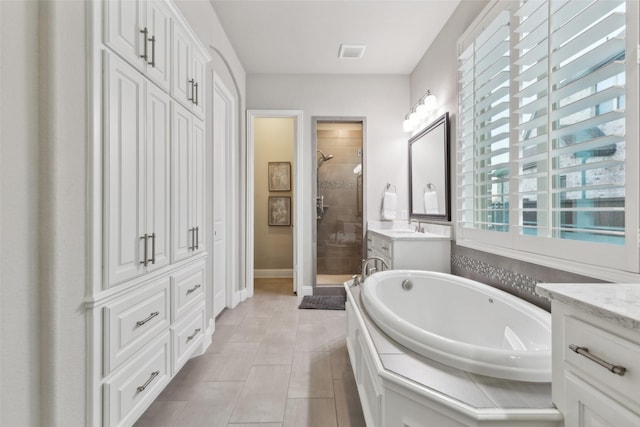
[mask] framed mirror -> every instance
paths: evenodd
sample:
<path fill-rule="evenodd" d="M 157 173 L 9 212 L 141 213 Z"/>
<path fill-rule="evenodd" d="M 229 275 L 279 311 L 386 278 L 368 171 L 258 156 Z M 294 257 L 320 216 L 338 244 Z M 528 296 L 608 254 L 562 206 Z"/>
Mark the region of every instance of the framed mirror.
<path fill-rule="evenodd" d="M 449 116 L 447 112 L 432 122 L 424 129 L 409 140 L 409 198 L 410 218 L 415 219 L 426 219 L 444 221 L 450 221 L 451 216 L 450 205 L 450 179 L 449 175 L 450 153 Z"/>

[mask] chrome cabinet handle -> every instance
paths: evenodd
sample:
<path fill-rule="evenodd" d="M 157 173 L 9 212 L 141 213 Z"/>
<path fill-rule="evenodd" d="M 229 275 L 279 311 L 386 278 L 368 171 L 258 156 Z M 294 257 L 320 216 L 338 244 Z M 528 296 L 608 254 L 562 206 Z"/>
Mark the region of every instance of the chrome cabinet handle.
<path fill-rule="evenodd" d="M 152 46 L 151 59 L 152 57 L 151 62 L 148 62 L 148 64 L 155 68 L 155 46 L 156 40 L 155 35 L 150 38 L 147 40 L 151 42 Z M 146 42 L 145 45 L 146 47 Z"/>
<path fill-rule="evenodd" d="M 195 227 L 189 229 L 189 232 L 191 236 L 191 246 L 189 246 L 188 250 L 194 250 L 195 246 L 194 240 L 195 238 Z"/>
<path fill-rule="evenodd" d="M 192 96 L 187 98 L 188 100 L 193 102 L 194 100 L 194 83 L 195 83 L 194 79 L 190 79 L 188 82 L 188 85 L 189 83 L 191 87 L 190 91 Z"/>
<path fill-rule="evenodd" d="M 382 249 L 385 250 L 389 250 L 389 247 L 387 246 L 382 246 Z"/>
<path fill-rule="evenodd" d="M 199 284 L 197 285 L 196 285 L 192 288 L 187 290 L 186 294 L 188 295 L 194 292 L 202 286 Z"/>
<path fill-rule="evenodd" d="M 195 329 L 192 335 L 187 337 L 187 342 L 193 339 L 201 330 L 201 328 L 196 328 L 198 329 Z"/>
<path fill-rule="evenodd" d="M 160 314 L 157 310 L 156 312 L 152 312 L 148 317 L 140 321 L 137 321 L 136 324 L 138 326 L 142 326 Z"/>
<path fill-rule="evenodd" d="M 148 30 L 146 26 L 143 30 L 140 30 L 140 33 L 144 34 L 144 54 L 139 56 L 144 59 L 146 62 L 148 59 L 148 53 L 147 42 Z"/>
<path fill-rule="evenodd" d="M 589 352 L 589 349 L 585 347 L 581 347 L 574 344 L 570 344 L 568 348 L 576 353 L 581 355 L 592 361 L 605 368 L 609 371 L 615 374 L 622 376 L 626 373 L 626 368 L 622 366 L 612 364 Z"/>
<path fill-rule="evenodd" d="M 195 227 L 195 241 L 194 250 L 198 250 L 199 248 L 199 227 Z"/>
<path fill-rule="evenodd" d="M 160 373 L 160 372 L 161 371 L 157 370 L 153 372 L 152 371 L 150 378 L 141 386 L 137 387 L 137 391 L 140 392 L 144 391 L 149 385 Z"/>
<path fill-rule="evenodd" d="M 152 251 L 151 258 L 147 260 L 152 264 L 155 264 L 156 258 L 155 254 L 156 250 L 156 235 L 154 231 L 149 237 L 151 238 L 152 244 L 152 248 L 151 253 Z"/>
<path fill-rule="evenodd" d="M 196 81 L 194 84 L 195 90 L 195 97 L 194 101 L 195 105 L 198 105 L 198 91 L 199 85 Z"/>
<path fill-rule="evenodd" d="M 148 238 L 149 237 L 148 234 L 143 235 L 145 236 L 140 237 L 140 240 L 144 240 L 144 244 L 143 261 L 140 261 L 140 264 L 143 264 L 146 268 L 148 261 L 147 257 L 148 255 L 148 250 L 147 246 Z"/>

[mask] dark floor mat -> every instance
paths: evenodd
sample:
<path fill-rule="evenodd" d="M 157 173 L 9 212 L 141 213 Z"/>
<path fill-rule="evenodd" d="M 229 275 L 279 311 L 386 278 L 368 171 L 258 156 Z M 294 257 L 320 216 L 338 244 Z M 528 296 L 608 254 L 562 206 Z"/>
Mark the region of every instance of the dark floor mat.
<path fill-rule="evenodd" d="M 342 296 L 328 295 L 316 295 L 312 296 L 304 296 L 301 303 L 298 308 L 301 309 L 310 309 L 333 310 L 345 310 L 345 305 L 346 297 Z"/>

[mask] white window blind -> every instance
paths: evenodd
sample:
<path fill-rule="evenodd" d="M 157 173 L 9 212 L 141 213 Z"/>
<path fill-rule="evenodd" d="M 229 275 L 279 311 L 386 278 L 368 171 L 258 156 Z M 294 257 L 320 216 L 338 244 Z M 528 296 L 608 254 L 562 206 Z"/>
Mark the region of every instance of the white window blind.
<path fill-rule="evenodd" d="M 629 45 L 636 47 L 638 26 L 632 17 L 638 13 L 637 4 L 623 0 L 520 0 L 516 2 L 496 2 L 492 7 L 502 9 L 489 24 L 481 23 L 459 41 L 458 223 L 461 238 L 468 236 L 514 249 L 638 272 L 638 162 L 637 83 L 628 84 L 630 69 L 637 81 L 638 66 L 628 61 Z M 466 230 L 505 231 L 511 237 L 506 239 L 493 232 L 491 237 Z M 630 110 L 636 121 L 628 121 Z M 627 16 L 629 6 L 633 9 L 632 16 Z M 633 190 L 626 185 L 634 181 Z M 626 105 L 629 95 L 633 104 Z M 506 12 L 509 3 L 513 11 Z"/>
<path fill-rule="evenodd" d="M 508 231 L 509 223 L 509 193 L 510 65 L 509 12 L 505 10 L 498 14 L 477 36 L 459 57 L 459 81 L 461 129 L 458 157 L 459 192 L 462 196 L 458 214 L 463 227 L 483 230 Z"/>

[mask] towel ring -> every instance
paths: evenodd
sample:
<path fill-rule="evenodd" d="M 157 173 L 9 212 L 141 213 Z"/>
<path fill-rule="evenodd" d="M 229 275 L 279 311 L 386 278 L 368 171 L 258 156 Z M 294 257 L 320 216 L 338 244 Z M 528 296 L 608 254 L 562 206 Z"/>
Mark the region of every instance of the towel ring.
<path fill-rule="evenodd" d="M 396 193 L 396 189 L 395 185 L 393 185 L 389 183 L 387 183 L 385 188 L 385 192 L 392 190 L 393 193 Z"/>
<path fill-rule="evenodd" d="M 432 183 L 427 183 L 424 188 L 423 191 L 424 194 L 425 192 L 426 194 L 427 190 L 435 192 L 437 191 L 437 187 Z"/>

